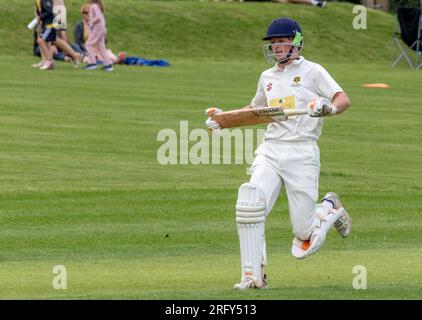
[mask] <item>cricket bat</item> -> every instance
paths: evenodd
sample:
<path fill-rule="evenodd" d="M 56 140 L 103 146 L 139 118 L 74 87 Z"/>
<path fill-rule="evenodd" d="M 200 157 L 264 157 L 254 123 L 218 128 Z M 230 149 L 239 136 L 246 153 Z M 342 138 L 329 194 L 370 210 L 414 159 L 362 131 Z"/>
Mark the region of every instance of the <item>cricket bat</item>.
<path fill-rule="evenodd" d="M 268 123 L 276 121 L 271 116 L 289 116 L 302 115 L 307 114 L 306 109 L 301 110 L 291 109 L 287 109 L 283 110 L 282 107 L 277 106 L 275 107 L 247 108 L 239 109 L 225 112 L 221 112 L 213 115 L 210 118 L 220 124 L 221 128 L 231 128 L 235 127 L 259 124 Z"/>

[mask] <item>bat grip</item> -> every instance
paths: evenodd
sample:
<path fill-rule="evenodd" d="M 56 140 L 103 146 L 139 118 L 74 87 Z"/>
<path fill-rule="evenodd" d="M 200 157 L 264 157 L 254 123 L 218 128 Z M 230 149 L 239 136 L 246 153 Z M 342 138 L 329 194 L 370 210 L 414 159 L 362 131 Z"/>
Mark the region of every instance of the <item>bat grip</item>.
<path fill-rule="evenodd" d="M 286 109 L 288 110 L 284 110 L 284 114 L 287 116 L 303 115 L 307 114 L 307 110 L 306 109 L 292 110 Z"/>

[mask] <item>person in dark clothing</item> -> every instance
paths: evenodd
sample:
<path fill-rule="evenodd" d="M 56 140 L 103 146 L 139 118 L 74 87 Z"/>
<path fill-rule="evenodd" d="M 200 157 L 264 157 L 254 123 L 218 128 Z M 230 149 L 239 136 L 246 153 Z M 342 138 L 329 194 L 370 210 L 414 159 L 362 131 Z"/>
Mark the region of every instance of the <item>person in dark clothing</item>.
<path fill-rule="evenodd" d="M 74 43 L 72 43 L 72 48 L 76 51 L 82 53 L 86 56 L 86 52 L 85 43 L 87 41 L 89 34 L 89 3 L 84 3 L 81 8 L 81 12 L 83 19 L 77 23 L 76 24 L 74 28 L 73 34 L 74 38 Z"/>
<path fill-rule="evenodd" d="M 74 51 L 66 41 L 57 37 L 57 32 L 58 28 L 63 27 L 63 23 L 61 26 L 56 22 L 56 17 L 53 11 L 54 9 L 54 5 L 52 0 L 35 0 L 35 14 L 38 21 L 38 25 L 35 30 L 37 31 L 37 43 L 41 57 L 41 62 L 32 66 L 38 68 L 41 70 L 51 70 L 55 68 L 55 61 L 57 57 L 61 60 L 65 58 L 66 56 L 71 58 L 75 65 L 75 68 L 79 66 L 83 59 L 83 55 Z M 40 21 L 41 23 L 41 29 L 40 26 Z"/>
<path fill-rule="evenodd" d="M 84 28 L 83 21 L 81 21 L 77 23 L 74 28 L 74 34 L 73 32 L 74 37 L 74 41 L 71 46 L 76 51 L 86 54 L 86 50 L 84 40 Z"/>
<path fill-rule="evenodd" d="M 54 19 L 53 8 L 53 4 L 52 0 L 35 0 L 36 12 L 36 19 L 42 23 L 42 27 L 40 36 L 37 40 L 43 59 L 40 64 L 39 69 L 42 70 L 51 70 L 55 68 L 55 63 L 51 52 L 50 47 L 56 40 L 56 30 L 53 23 Z"/>

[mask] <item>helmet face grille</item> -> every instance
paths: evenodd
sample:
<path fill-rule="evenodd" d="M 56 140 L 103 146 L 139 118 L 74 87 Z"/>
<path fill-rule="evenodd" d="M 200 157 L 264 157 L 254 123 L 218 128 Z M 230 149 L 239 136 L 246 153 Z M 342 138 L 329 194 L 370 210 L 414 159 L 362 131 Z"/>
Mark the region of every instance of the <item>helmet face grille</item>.
<path fill-rule="evenodd" d="M 288 60 L 295 59 L 300 56 L 299 55 L 299 54 L 303 47 L 303 42 L 299 45 L 294 46 L 293 41 L 290 43 L 278 43 L 270 44 L 272 43 L 267 43 L 263 46 L 263 50 L 264 56 L 267 62 L 272 63 L 284 63 L 288 61 Z M 276 45 L 287 45 L 291 46 L 291 50 L 290 51 L 283 54 L 276 54 L 272 48 Z"/>

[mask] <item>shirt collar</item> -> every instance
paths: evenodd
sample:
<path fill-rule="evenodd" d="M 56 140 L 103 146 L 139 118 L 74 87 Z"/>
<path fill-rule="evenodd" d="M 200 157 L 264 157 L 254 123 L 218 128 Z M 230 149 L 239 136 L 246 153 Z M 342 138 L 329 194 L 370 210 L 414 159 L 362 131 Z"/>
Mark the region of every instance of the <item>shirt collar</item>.
<path fill-rule="evenodd" d="M 300 56 L 299 59 L 295 59 L 292 63 L 286 66 L 282 69 L 281 70 L 278 66 L 278 64 L 277 62 L 273 68 L 274 71 L 281 71 L 279 72 L 287 71 L 297 66 L 305 60 L 306 59 L 302 56 Z"/>

